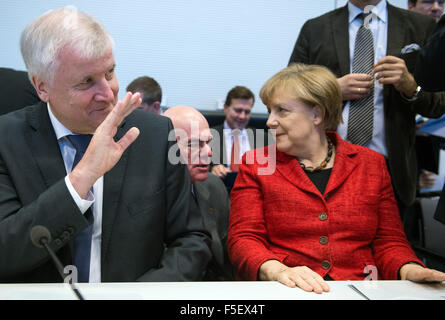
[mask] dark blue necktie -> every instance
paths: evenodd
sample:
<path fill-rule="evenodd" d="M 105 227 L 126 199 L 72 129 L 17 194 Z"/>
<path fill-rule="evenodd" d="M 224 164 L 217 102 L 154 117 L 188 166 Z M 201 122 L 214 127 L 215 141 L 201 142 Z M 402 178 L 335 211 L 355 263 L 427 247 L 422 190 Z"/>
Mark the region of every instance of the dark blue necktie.
<path fill-rule="evenodd" d="M 78 276 L 78 282 L 89 282 L 90 259 L 91 253 L 91 243 L 93 227 L 92 222 L 88 227 L 80 232 L 74 239 L 74 264 L 77 268 Z M 76 152 L 72 168 L 74 169 L 75 167 L 82 158 L 91 140 L 92 135 L 68 135 L 67 138 L 76 150 Z M 90 223 L 94 218 L 90 207 L 84 215 Z"/>

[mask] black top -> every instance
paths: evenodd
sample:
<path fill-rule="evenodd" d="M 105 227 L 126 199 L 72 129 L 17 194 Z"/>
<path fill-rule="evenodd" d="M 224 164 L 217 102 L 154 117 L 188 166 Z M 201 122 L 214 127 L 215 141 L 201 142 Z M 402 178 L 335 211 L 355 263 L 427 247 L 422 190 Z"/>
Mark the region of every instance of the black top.
<path fill-rule="evenodd" d="M 305 170 L 304 171 L 309 178 L 314 184 L 320 192 L 323 195 L 327 185 L 332 169 L 333 168 L 328 168 L 330 169 L 326 169 L 312 172 Z"/>
<path fill-rule="evenodd" d="M 323 195 L 327 185 L 332 169 L 333 168 L 329 168 L 329 169 L 320 170 L 318 171 L 312 172 L 305 170 L 304 171 L 309 178 L 314 184 L 320 192 Z M 328 273 L 323 279 L 328 281 L 333 280 Z"/>

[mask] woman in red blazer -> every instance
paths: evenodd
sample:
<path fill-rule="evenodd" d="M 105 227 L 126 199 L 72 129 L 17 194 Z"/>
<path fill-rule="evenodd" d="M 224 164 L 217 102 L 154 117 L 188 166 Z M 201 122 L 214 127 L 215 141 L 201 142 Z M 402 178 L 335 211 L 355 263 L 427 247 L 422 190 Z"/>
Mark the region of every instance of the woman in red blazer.
<path fill-rule="evenodd" d="M 326 68 L 319 66 L 293 65 L 281 71 L 268 80 L 261 90 L 260 96 L 270 113 L 267 124 L 275 136 L 277 144 L 245 153 L 232 193 L 228 244 L 229 256 L 237 271 L 237 278 L 244 280 L 276 280 L 291 287 L 298 286 L 305 290 L 319 293 L 330 290 L 325 280 L 406 279 L 417 281 L 445 281 L 445 273 L 425 268 L 413 252 L 404 233 L 384 157 L 373 150 L 346 142 L 334 131 L 341 120 L 341 92 L 334 75 Z"/>

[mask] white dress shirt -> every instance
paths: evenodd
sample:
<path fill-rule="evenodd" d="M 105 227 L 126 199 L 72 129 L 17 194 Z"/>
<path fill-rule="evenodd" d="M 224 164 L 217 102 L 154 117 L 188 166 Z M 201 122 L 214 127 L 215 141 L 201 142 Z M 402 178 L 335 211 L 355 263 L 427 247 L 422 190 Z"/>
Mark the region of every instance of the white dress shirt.
<path fill-rule="evenodd" d="M 57 119 L 52 112 L 49 104 L 47 104 L 49 116 L 57 138 L 64 162 L 67 175 L 65 178 L 65 182 L 70 193 L 82 214 L 86 212 L 91 205 L 94 218 L 93 230 L 91 246 L 90 269 L 89 282 L 101 282 L 101 242 L 102 220 L 103 185 L 103 177 L 99 178 L 95 183 L 93 187 L 94 194 L 89 191 L 86 199 L 82 199 L 78 194 L 72 185 L 68 177 L 68 175 L 71 171 L 76 151 L 69 141 L 66 136 L 74 134 L 61 123 Z"/>
<path fill-rule="evenodd" d="M 374 111 L 373 138 L 365 146 L 382 154 L 387 158 L 387 149 L 385 135 L 383 87 L 378 81 L 374 81 Z M 386 0 L 382 0 L 371 10 L 379 18 L 370 20 L 370 29 L 372 33 L 374 42 L 374 62 L 376 63 L 381 59 L 386 56 L 387 46 L 388 22 L 388 17 L 387 4 Z M 352 74 L 352 66 L 354 54 L 355 40 L 358 31 L 361 26 L 361 20 L 356 17 L 364 11 L 355 6 L 350 2 L 348 2 L 349 16 L 349 38 L 350 60 L 350 71 Z M 342 112 L 343 123 L 339 125 L 337 130 L 341 137 L 346 140 L 347 135 L 348 121 L 350 102 L 347 102 Z"/>
<path fill-rule="evenodd" d="M 230 169 L 231 161 L 231 154 L 233 141 L 234 137 L 232 133 L 232 130 L 228 125 L 226 121 L 224 121 L 224 131 L 223 129 L 226 152 L 226 158 L 227 162 L 226 166 Z M 244 153 L 250 150 L 251 150 L 251 148 L 248 137 L 247 131 L 244 127 L 240 132 L 238 136 L 240 147 L 240 156 L 241 158 L 244 154 Z"/>

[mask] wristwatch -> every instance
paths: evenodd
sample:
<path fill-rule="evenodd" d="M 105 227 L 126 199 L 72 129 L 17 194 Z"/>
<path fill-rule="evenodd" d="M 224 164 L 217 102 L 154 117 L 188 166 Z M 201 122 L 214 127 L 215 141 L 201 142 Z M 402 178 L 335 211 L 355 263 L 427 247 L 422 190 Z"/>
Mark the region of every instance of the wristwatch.
<path fill-rule="evenodd" d="M 422 89 L 420 86 L 417 86 L 416 91 L 414 93 L 412 98 L 417 98 Z"/>
<path fill-rule="evenodd" d="M 402 97 L 406 100 L 409 101 L 413 101 L 417 100 L 417 99 L 419 95 L 422 90 L 423 89 L 419 86 L 417 86 L 417 87 L 411 98 L 407 98 L 404 94 L 401 93 Z"/>

